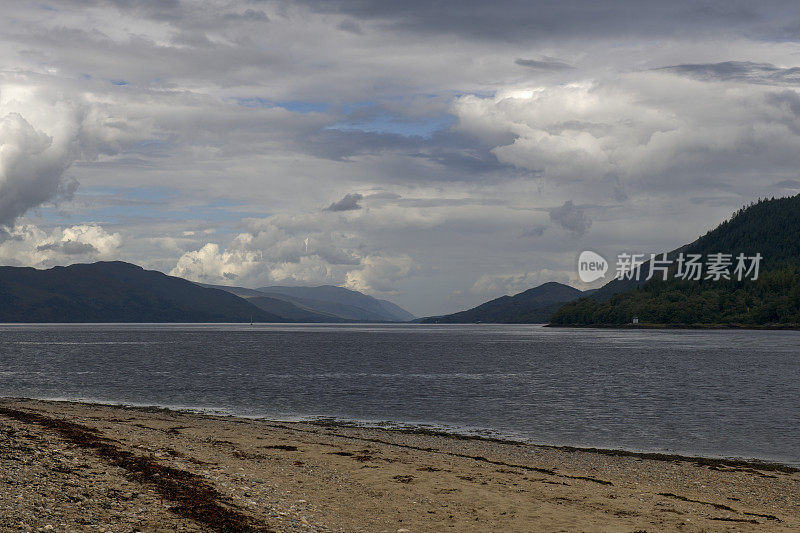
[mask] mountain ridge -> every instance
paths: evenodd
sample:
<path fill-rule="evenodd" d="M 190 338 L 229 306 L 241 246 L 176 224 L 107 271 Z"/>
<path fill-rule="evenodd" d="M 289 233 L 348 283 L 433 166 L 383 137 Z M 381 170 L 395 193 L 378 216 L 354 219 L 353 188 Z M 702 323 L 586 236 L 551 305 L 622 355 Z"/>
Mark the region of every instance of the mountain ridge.
<path fill-rule="evenodd" d="M 121 261 L 112 261 L 54 267 L 49 269 L 5 266 L 0 268 L 0 323 L 87 323 L 132 322 L 136 323 L 173 322 L 281 322 L 280 317 L 263 310 L 230 293 L 202 287 L 190 281 Z"/>
<path fill-rule="evenodd" d="M 544 323 L 548 321 L 551 315 L 565 302 L 579 298 L 584 293 L 578 289 L 556 282 L 548 282 L 512 296 L 506 295 L 489 301 L 468 310 L 441 316 L 424 318 L 419 322 L 426 323 Z"/>
<path fill-rule="evenodd" d="M 759 253 L 763 256 L 758 280 L 706 280 L 692 281 L 676 279 L 672 268 L 672 277 L 666 281 L 656 279 L 645 282 L 612 280 L 589 297 L 565 304 L 553 314 L 551 325 L 616 325 L 629 324 L 635 316 L 641 323 L 672 325 L 775 325 L 800 324 L 800 195 L 782 198 L 761 199 L 738 210 L 731 217 L 694 241 L 668 253 L 668 258 L 673 259 L 679 254 L 699 254 L 705 258 L 710 254 L 723 253 L 735 257 L 740 253 L 750 256 Z"/>

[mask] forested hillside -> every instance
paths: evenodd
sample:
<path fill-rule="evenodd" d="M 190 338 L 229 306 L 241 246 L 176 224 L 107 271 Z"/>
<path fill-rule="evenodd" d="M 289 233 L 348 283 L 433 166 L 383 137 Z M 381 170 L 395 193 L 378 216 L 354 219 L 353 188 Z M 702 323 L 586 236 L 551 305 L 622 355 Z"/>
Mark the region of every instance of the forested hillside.
<path fill-rule="evenodd" d="M 630 323 L 633 317 L 638 317 L 641 323 L 664 324 L 739 325 L 800 324 L 800 195 L 788 198 L 761 200 L 739 210 L 729 219 L 696 241 L 670 253 L 668 257 L 673 260 L 679 253 L 708 255 L 719 253 L 730 254 L 734 259 L 741 253 L 750 256 L 761 253 L 760 272 L 757 280 L 748 279 L 738 280 L 732 274 L 730 280 L 703 279 L 696 281 L 676 279 L 673 266 L 668 280 L 653 279 L 637 287 L 612 295 L 615 287 L 625 287 L 624 282 L 611 282 L 590 298 L 585 298 L 565 304 L 551 317 L 551 325 L 609 325 Z"/>

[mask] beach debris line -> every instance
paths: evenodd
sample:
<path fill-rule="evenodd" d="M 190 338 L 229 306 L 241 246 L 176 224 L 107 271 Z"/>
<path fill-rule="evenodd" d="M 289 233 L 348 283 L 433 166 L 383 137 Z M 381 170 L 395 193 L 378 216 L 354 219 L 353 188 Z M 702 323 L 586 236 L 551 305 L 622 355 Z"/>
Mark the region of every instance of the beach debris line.
<path fill-rule="evenodd" d="M 737 513 L 741 512 L 742 514 L 750 516 L 759 517 L 779 522 L 783 522 L 777 516 L 770 514 L 765 514 L 742 511 L 738 511 L 726 505 L 694 499 L 668 492 L 659 492 L 658 495 L 691 503 L 695 503 L 710 506 L 716 509 Z M 711 520 L 726 521 L 736 521 L 758 523 L 757 521 L 752 520 L 748 520 L 725 518 L 716 518 L 712 517 Z"/>
<path fill-rule="evenodd" d="M 152 485 L 162 497 L 177 504 L 169 509 L 182 517 L 191 519 L 220 533 L 275 533 L 275 531 L 251 516 L 237 509 L 221 494 L 203 478 L 196 474 L 161 464 L 151 458 L 135 454 L 119 447 L 115 441 L 104 436 L 97 430 L 77 423 L 49 417 L 40 414 L 0 407 L 0 414 L 25 423 L 32 423 L 55 431 L 64 439 L 83 448 L 93 450 L 102 458 L 112 465 L 126 469 L 130 478 L 138 482 Z"/>

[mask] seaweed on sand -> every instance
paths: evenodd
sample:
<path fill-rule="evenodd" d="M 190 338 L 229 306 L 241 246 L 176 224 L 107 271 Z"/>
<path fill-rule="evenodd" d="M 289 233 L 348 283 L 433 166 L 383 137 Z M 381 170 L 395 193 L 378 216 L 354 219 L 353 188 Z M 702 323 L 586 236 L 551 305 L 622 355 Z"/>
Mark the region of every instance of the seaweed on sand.
<path fill-rule="evenodd" d="M 234 508 L 229 504 L 223 505 L 224 496 L 199 475 L 161 464 L 150 458 L 134 454 L 117 446 L 113 440 L 104 437 L 96 429 L 79 424 L 45 416 L 40 414 L 0 407 L 1 414 L 25 423 L 33 423 L 56 432 L 64 439 L 83 448 L 93 450 L 103 459 L 112 465 L 125 469 L 132 480 L 152 485 L 162 497 L 177 504 L 170 509 L 181 517 L 192 519 L 216 531 L 223 533 L 243 532 L 256 533 L 275 533 L 265 525 L 260 523 L 254 518 Z"/>

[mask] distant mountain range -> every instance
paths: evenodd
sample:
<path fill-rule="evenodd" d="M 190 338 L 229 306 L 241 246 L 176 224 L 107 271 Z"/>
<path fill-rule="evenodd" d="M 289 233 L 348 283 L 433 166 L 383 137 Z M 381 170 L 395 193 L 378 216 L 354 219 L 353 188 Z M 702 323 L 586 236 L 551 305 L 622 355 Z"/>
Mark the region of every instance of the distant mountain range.
<path fill-rule="evenodd" d="M 123 262 L 99 262 L 92 264 L 79 264 L 42 270 L 18 267 L 0 267 L 0 322 L 23 323 L 41 322 L 56 323 L 81 322 L 247 322 L 252 320 L 262 322 L 280 322 L 281 318 L 225 291 L 201 287 L 192 282 Z"/>
<path fill-rule="evenodd" d="M 763 257 L 758 280 L 677 280 L 671 267 L 669 280 L 613 280 L 598 290 L 585 292 L 553 281 L 511 296 L 503 296 L 463 312 L 419 319 L 393 303 L 347 289 L 330 285 L 314 287 L 269 286 L 256 289 L 198 284 L 122 262 L 101 262 L 40 270 L 23 267 L 0 267 L 0 322 L 316 322 L 527 323 L 550 323 L 554 325 L 628 325 L 635 316 L 644 324 L 679 325 L 757 325 L 800 326 L 800 195 L 788 198 L 762 200 L 738 211 L 734 216 L 700 238 L 667 254 L 673 261 L 679 253 L 707 256 L 717 253 L 752 256 L 757 253 Z"/>
<path fill-rule="evenodd" d="M 414 320 L 414 316 L 395 304 L 385 300 L 380 300 L 356 291 L 329 285 L 310 287 L 273 286 L 251 289 L 214 285 L 203 286 L 224 290 L 241 297 L 261 309 L 293 321 L 318 322 L 404 322 Z"/>
<path fill-rule="evenodd" d="M 668 258 L 674 260 L 678 254 L 698 254 L 705 258 L 712 254 L 729 254 L 733 258 L 741 253 L 748 257 L 758 253 L 763 257 L 758 278 L 738 280 L 731 274 L 731 279 L 691 281 L 676 278 L 673 266 L 667 280 L 655 279 L 649 281 L 613 280 L 590 296 L 566 304 L 555 313 L 551 321 L 553 325 L 629 325 L 635 316 L 642 324 L 716 326 L 800 325 L 800 196 L 759 201 L 739 210 L 734 216 L 695 241 L 669 253 Z M 650 267 L 647 262 L 641 269 L 646 272 Z"/>
<path fill-rule="evenodd" d="M 91 264 L 79 264 L 42 270 L 25 267 L 0 267 L 0 323 L 136 322 L 147 323 L 170 322 L 347 322 L 367 321 L 394 322 L 412 320 L 413 316 L 392 303 L 339 287 L 269 287 L 269 292 L 244 288 L 204 286 L 124 262 L 100 262 Z"/>
<path fill-rule="evenodd" d="M 549 282 L 513 296 L 503 296 L 468 310 L 444 316 L 424 318 L 421 322 L 426 323 L 546 323 L 557 309 L 566 302 L 578 299 L 586 293 L 572 287 L 556 282 Z"/>

